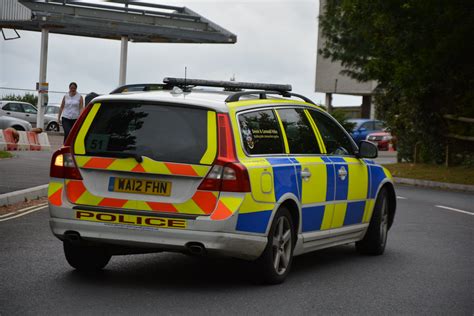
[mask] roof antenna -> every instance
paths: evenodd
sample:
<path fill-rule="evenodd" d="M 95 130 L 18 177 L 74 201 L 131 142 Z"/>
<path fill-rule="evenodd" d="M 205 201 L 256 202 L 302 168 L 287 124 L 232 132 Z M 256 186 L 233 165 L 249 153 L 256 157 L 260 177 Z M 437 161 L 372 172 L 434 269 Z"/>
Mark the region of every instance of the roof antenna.
<path fill-rule="evenodd" d="M 186 86 L 187 72 L 187 66 L 185 66 L 185 70 L 184 81 L 184 86 L 186 90 Z"/>

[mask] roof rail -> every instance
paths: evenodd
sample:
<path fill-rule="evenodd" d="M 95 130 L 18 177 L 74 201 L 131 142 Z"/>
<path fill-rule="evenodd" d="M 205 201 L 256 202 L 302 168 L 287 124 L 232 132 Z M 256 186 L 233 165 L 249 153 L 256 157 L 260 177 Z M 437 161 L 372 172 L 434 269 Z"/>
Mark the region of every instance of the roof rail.
<path fill-rule="evenodd" d="M 172 86 L 176 86 L 184 88 L 186 90 L 191 86 L 221 87 L 227 90 L 234 91 L 239 91 L 243 89 L 249 89 L 268 90 L 284 92 L 292 90 L 292 86 L 287 84 L 277 84 L 255 83 L 246 82 L 226 81 L 219 81 L 209 80 L 195 79 L 179 78 L 167 77 L 163 79 L 164 83 Z"/>
<path fill-rule="evenodd" d="M 173 88 L 168 85 L 157 83 L 141 83 L 139 84 L 126 84 L 118 87 L 109 93 L 112 94 L 116 94 L 126 92 L 137 92 L 152 91 L 165 90 Z"/>
<path fill-rule="evenodd" d="M 313 101 L 306 97 L 299 94 L 289 92 L 285 91 L 275 91 L 261 90 L 258 90 L 254 91 L 246 91 L 240 92 L 233 94 L 226 98 L 225 102 L 235 102 L 240 100 L 240 97 L 247 95 L 254 95 L 258 94 L 259 95 L 259 99 L 267 99 L 267 94 L 275 94 L 280 95 L 284 97 L 296 97 L 302 99 L 304 102 L 316 105 Z"/>

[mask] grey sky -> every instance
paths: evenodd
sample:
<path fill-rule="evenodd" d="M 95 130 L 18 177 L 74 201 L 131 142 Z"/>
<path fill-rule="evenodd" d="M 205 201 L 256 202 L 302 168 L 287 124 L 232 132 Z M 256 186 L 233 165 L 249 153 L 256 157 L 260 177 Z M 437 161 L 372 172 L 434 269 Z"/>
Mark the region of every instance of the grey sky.
<path fill-rule="evenodd" d="M 161 82 L 163 77 L 170 76 L 182 77 L 186 65 L 189 78 L 197 78 L 217 80 L 227 80 L 235 74 L 236 81 L 244 81 L 293 84 L 293 92 L 304 94 L 319 103 L 324 103 L 324 95 L 314 91 L 317 31 L 318 1 L 298 0 L 288 0 L 192 1 L 164 0 L 157 3 L 186 6 L 237 35 L 237 43 L 232 45 L 218 44 L 175 44 L 129 43 L 127 77 L 127 83 L 150 82 Z M 107 93 L 118 85 L 120 46 L 119 41 L 50 34 L 49 42 L 47 76 L 51 91 L 66 91 L 69 82 L 74 81 L 78 83 L 78 91 L 82 93 L 92 92 Z M 22 39 L 7 41 L 0 40 L 0 87 L 29 88 L 34 89 L 39 72 L 40 32 L 19 31 Z M 334 105 L 358 105 L 361 101 L 359 97 L 335 96 Z M 62 96 L 50 93 L 50 102 L 55 103 L 59 102 Z M 0 95 L 21 92 L 17 91 L 0 90 Z"/>

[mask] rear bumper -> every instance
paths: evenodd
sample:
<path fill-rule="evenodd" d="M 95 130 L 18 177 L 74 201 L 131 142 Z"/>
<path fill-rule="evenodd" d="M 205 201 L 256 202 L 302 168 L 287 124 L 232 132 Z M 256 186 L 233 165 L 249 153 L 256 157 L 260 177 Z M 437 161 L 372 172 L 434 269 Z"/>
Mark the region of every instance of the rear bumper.
<path fill-rule="evenodd" d="M 59 239 L 64 239 L 65 232 L 74 232 L 80 235 L 82 240 L 122 246 L 141 248 L 159 249 L 165 251 L 178 251 L 185 252 L 187 243 L 201 243 L 205 248 L 207 253 L 214 255 L 220 255 L 250 260 L 256 259 L 261 255 L 266 245 L 268 239 L 264 236 L 259 236 L 255 235 L 213 231 L 207 231 L 187 229 L 174 229 L 141 227 L 83 221 L 72 219 L 51 217 L 50 221 L 50 225 L 53 232 Z"/>

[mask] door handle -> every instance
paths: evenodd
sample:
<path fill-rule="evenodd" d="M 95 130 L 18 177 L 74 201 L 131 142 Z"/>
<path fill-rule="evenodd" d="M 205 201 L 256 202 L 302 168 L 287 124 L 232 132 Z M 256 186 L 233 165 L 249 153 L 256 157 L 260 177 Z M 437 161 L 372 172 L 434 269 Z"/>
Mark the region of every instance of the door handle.
<path fill-rule="evenodd" d="M 312 174 L 311 173 L 308 168 L 305 168 L 305 169 L 301 171 L 301 176 L 303 180 L 308 181 Z"/>
<path fill-rule="evenodd" d="M 25 115 L 28 117 L 31 115 L 27 114 Z"/>
<path fill-rule="evenodd" d="M 12 114 L 10 112 L 6 112 L 7 116 L 8 115 Z"/>

